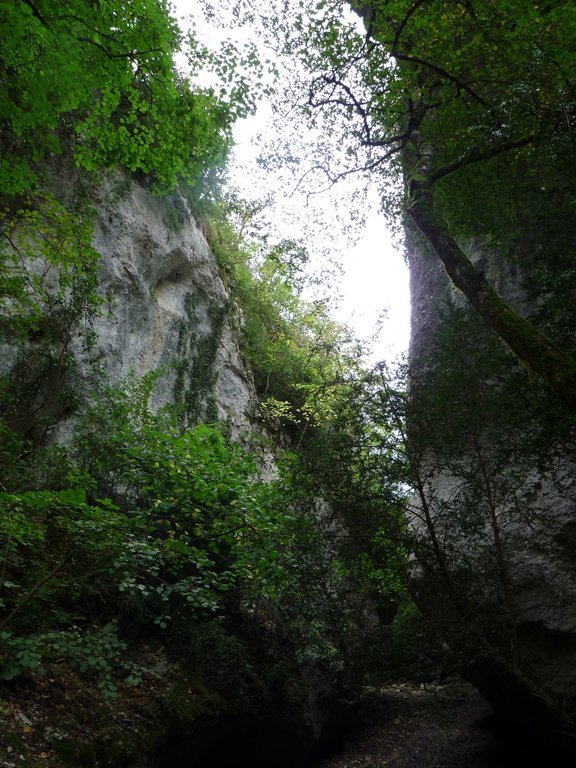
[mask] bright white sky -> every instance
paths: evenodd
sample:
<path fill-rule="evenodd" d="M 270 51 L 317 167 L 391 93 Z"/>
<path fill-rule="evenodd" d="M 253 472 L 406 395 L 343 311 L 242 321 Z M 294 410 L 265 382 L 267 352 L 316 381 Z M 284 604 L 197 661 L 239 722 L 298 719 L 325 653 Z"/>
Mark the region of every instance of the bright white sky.
<path fill-rule="evenodd" d="M 352 245 L 344 232 L 348 202 L 352 189 L 343 184 L 307 203 L 299 196 L 287 197 L 274 174 L 258 167 L 256 160 L 259 153 L 256 138 L 261 133 L 265 138 L 281 128 L 271 118 L 269 107 L 263 103 L 255 116 L 240 122 L 235 129 L 236 148 L 230 170 L 232 183 L 246 199 L 263 198 L 271 194 L 275 197 L 276 221 L 285 220 L 289 223 L 279 226 L 280 235 L 302 240 L 310 252 L 312 269 L 318 273 L 326 269 L 326 251 L 341 268 L 341 274 L 322 287 L 332 298 L 339 294 L 340 302 L 331 302 L 333 316 L 351 326 L 358 338 L 371 343 L 371 362 L 383 359 L 391 360 L 407 349 L 409 336 L 409 298 L 408 271 L 400 251 L 394 246 L 376 197 L 369 201 L 365 225 L 357 234 Z M 203 24 L 202 0 L 172 0 L 181 25 L 185 29 L 188 25 L 188 18 L 193 17 L 199 34 L 208 40 L 223 37 L 233 37 L 234 30 L 213 29 Z M 322 242 L 316 240 L 320 230 Z M 314 225 L 320 219 L 321 226 Z"/>

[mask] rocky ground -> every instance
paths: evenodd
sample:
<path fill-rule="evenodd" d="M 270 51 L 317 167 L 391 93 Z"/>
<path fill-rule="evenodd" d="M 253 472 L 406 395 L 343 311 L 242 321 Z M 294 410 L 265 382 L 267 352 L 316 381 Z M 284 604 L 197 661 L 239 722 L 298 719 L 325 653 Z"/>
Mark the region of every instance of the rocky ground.
<path fill-rule="evenodd" d="M 445 685 L 426 685 L 396 684 L 367 694 L 361 701 L 355 723 L 337 749 L 314 764 L 318 768 L 516 768 L 574 768 L 574 760 L 562 763 L 545 749 L 527 745 L 528 734 L 511 735 L 499 728 L 487 704 L 472 687 L 457 680 Z M 134 754 L 134 739 L 140 739 L 143 751 L 155 728 L 154 715 L 166 711 L 160 707 L 161 691 L 154 688 L 159 682 L 151 681 L 136 689 L 119 688 L 117 699 L 99 703 L 96 694 L 82 681 L 52 670 L 54 677 L 48 676 L 0 690 L 0 768 L 60 768 L 64 765 L 76 768 L 122 763 L 122 754 Z M 250 765 L 281 765 L 279 759 L 257 760 L 255 753 L 239 753 L 241 745 L 235 737 L 231 740 L 236 759 L 204 761 L 213 768 Z M 174 768 L 198 764 L 184 757 L 156 763 Z M 182 699 L 195 699 L 190 690 L 183 688 Z M 261 731 L 252 740 L 263 742 Z M 287 757 L 282 765 L 296 765 Z M 276 744 L 276 731 L 271 734 Z"/>
<path fill-rule="evenodd" d="M 560 765 L 546 750 L 523 745 L 518 738 L 513 739 L 499 728 L 487 704 L 472 687 L 460 682 L 453 682 L 447 685 L 421 686 L 398 684 L 367 695 L 360 705 L 357 723 L 339 750 L 326 757 L 317 764 L 321 768 L 513 768 L 514 766 L 548 768 Z"/>

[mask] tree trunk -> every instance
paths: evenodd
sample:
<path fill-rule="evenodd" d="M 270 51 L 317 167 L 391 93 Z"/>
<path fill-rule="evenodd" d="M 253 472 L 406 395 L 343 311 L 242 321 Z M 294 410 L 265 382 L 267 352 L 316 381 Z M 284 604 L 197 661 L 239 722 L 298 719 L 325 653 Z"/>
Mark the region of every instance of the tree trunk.
<path fill-rule="evenodd" d="M 408 213 L 418 229 L 429 241 L 451 280 L 463 293 L 480 316 L 530 370 L 543 378 L 552 389 L 572 410 L 576 410 L 576 360 L 562 351 L 549 338 L 516 312 L 489 284 L 482 273 L 472 263 L 453 238 L 444 219 L 435 209 L 432 185 L 424 175 L 409 181 L 410 205 Z"/>

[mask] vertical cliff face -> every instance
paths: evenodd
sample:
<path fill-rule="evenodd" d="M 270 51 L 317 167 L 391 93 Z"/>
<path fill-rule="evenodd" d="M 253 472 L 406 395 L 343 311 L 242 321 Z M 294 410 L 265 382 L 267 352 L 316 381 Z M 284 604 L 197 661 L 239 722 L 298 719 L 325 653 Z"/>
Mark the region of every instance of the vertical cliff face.
<path fill-rule="evenodd" d="M 167 198 L 156 198 L 137 184 L 131 184 L 117 202 L 105 203 L 100 207 L 94 244 L 102 257 L 101 287 L 107 299 L 104 309 L 96 323 L 96 353 L 105 358 L 107 374 L 113 378 L 120 378 L 132 370 L 139 376 L 160 368 L 162 375 L 157 405 L 182 400 L 190 422 L 201 419 L 227 421 L 236 432 L 246 425 L 256 402 L 251 377 L 241 360 L 233 328 L 234 314 L 214 257 L 184 198 L 176 193 Z M 110 200 L 109 190 L 104 190 L 102 200 Z"/>
<path fill-rule="evenodd" d="M 95 223 L 94 245 L 99 254 L 98 292 L 103 299 L 90 328 L 77 327 L 66 344 L 67 364 L 49 376 L 46 370 L 48 357 L 56 358 L 63 349 L 53 350 L 54 340 L 48 340 L 43 332 L 31 336 L 24 345 L 5 345 L 2 373 L 11 373 L 21 391 L 20 412 L 12 419 L 21 432 L 37 439 L 64 439 L 73 421 L 73 402 L 88 394 L 103 374 L 112 385 L 132 374 L 139 378 L 154 371 L 158 376 L 153 405 L 178 404 L 184 425 L 217 420 L 227 425 L 235 439 L 249 434 L 256 406 L 256 397 L 252 377 L 242 361 L 238 345 L 238 311 L 233 307 L 220 276 L 215 259 L 183 196 L 178 193 L 162 198 L 152 195 L 147 189 L 121 176 L 108 180 L 94 195 Z M 42 421 L 51 423 L 46 436 L 37 424 Z M 61 179 L 59 184 L 71 183 Z"/>
<path fill-rule="evenodd" d="M 423 543 L 419 556 L 423 565 L 415 580 L 415 591 L 422 608 L 453 626 L 452 644 L 469 676 L 502 715 L 535 729 L 575 732 L 576 697 L 576 549 L 574 536 L 576 515 L 575 444 L 571 418 L 544 385 L 532 379 L 504 345 L 469 308 L 465 299 L 450 283 L 436 258 L 423 241 L 410 242 L 412 309 L 411 367 L 412 383 L 412 441 L 419 458 L 418 472 L 424 494 L 415 502 L 419 512 L 415 520 Z M 551 297 L 531 289 L 530 267 L 509 263 L 500 255 L 469 243 L 466 251 L 516 310 L 540 323 Z M 424 504 L 431 517 L 427 524 L 421 512 Z"/>

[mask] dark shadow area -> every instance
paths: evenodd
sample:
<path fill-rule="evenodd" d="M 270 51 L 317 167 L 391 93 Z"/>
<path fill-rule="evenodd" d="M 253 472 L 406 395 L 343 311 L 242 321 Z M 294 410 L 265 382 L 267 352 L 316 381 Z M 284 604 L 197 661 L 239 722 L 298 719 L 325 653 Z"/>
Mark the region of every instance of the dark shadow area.
<path fill-rule="evenodd" d="M 338 728 L 337 723 L 330 723 L 328 729 L 317 735 L 299 713 L 273 713 L 261 716 L 250 714 L 231 714 L 199 722 L 194 730 L 188 734 L 172 738 L 158 750 L 153 764 L 154 768 L 255 768 L 301 768 L 312 764 L 319 749 L 323 749 L 328 741 L 333 741 L 347 731 L 343 718 Z"/>
<path fill-rule="evenodd" d="M 360 705 L 357 721 L 340 743 L 314 762 L 319 768 L 380 768 L 491 768 L 572 768 L 576 765 L 570 741 L 563 743 L 561 735 L 556 734 L 553 740 L 536 740 L 534 731 L 529 729 L 511 728 L 510 724 L 492 714 L 486 701 L 470 688 L 459 686 L 420 689 L 416 686 L 400 685 L 365 697 Z"/>
<path fill-rule="evenodd" d="M 532 732 L 524 731 L 520 728 L 511 727 L 509 723 L 494 715 L 490 715 L 472 725 L 484 732 L 490 741 L 486 746 L 485 758 L 487 767 L 492 766 L 496 768 L 509 768 L 517 765 L 526 768 L 573 768 L 576 764 L 576 755 L 574 742 L 572 737 L 555 734 L 547 737 L 537 736 Z"/>
<path fill-rule="evenodd" d="M 384 692 L 366 695 L 357 709 L 342 709 L 337 717 L 326 717 L 328 727 L 316 733 L 300 712 L 279 712 L 262 715 L 239 713 L 199 721 L 191 732 L 171 738 L 156 754 L 153 768 L 320 768 L 348 768 L 352 766 L 398 768 L 570 768 L 576 765 L 572 740 L 559 734 L 547 739 L 537 738 L 533 730 L 519 728 L 492 714 L 486 701 L 469 687 L 422 688 L 399 685 Z"/>

